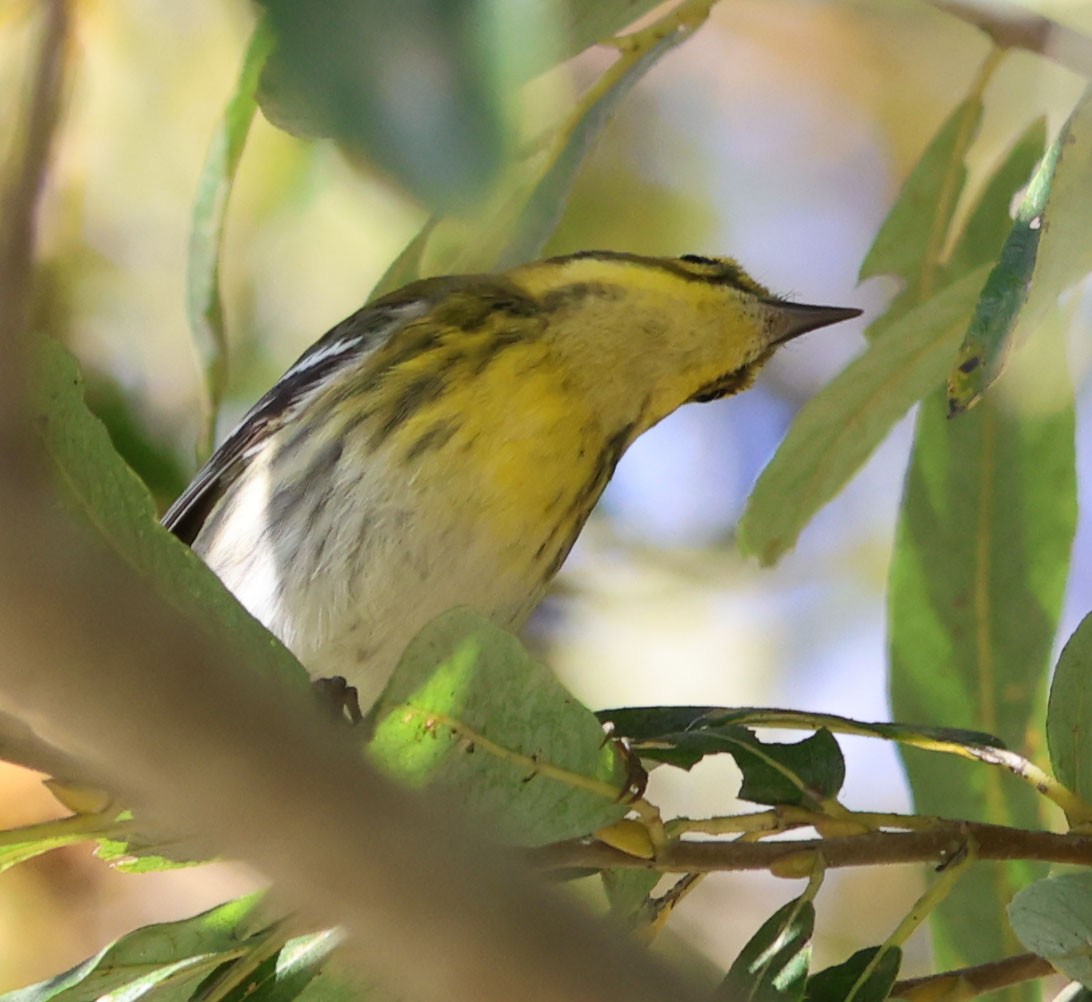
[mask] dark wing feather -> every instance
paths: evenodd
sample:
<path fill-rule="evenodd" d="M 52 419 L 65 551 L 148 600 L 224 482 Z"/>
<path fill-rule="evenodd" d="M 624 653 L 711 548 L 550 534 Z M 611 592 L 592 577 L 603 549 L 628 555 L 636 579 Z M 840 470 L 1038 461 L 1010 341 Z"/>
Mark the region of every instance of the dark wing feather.
<path fill-rule="evenodd" d="M 362 355 L 369 354 L 384 343 L 399 327 L 424 311 L 427 303 L 415 301 L 367 306 L 337 325 L 305 351 L 277 383 L 260 399 L 199 471 L 189 485 L 163 516 L 162 524 L 186 543 L 192 545 L 205 522 L 224 494 L 245 469 L 250 459 L 266 439 L 290 419 L 301 399 L 317 386 L 330 379 L 337 370 L 357 363 Z"/>

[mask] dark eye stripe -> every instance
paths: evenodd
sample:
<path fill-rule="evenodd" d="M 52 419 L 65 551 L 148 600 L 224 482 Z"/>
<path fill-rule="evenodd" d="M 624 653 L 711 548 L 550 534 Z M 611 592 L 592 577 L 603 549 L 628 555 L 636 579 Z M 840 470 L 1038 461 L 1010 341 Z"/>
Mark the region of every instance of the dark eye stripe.
<path fill-rule="evenodd" d="M 720 262 L 700 255 L 690 254 L 682 255 L 680 260 L 689 263 L 707 266 L 718 266 Z"/>

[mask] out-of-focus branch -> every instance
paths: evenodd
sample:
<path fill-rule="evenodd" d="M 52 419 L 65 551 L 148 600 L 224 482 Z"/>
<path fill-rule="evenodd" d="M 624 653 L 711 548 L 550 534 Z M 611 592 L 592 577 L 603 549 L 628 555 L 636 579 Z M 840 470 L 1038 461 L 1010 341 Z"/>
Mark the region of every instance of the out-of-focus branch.
<path fill-rule="evenodd" d="M 1017 48 L 1042 55 L 1084 77 L 1092 78 L 1092 39 L 1081 33 L 1054 20 L 1013 4 L 996 2 L 976 2 L 972 0 L 928 0 L 933 6 L 982 30 L 1001 48 Z"/>
<path fill-rule="evenodd" d="M 29 312 L 35 218 L 41 191 L 44 183 L 63 93 L 63 74 L 68 23 L 68 13 L 64 0 L 48 0 L 43 4 L 42 37 L 38 59 L 30 81 L 21 130 L 13 147 L 12 163 L 5 172 L 3 189 L 0 193 L 0 350 L 0 429 L 14 430 L 21 407 L 21 389 L 18 378 L 20 350 Z M 14 451 L 9 451 L 7 442 L 3 442 L 5 465 L 23 453 L 16 442 Z"/>
<path fill-rule="evenodd" d="M 2 264 L 4 307 L 0 312 L 0 441 L 5 451 L 0 477 L 0 711 L 24 721 L 41 741 L 78 760 L 156 827 L 191 837 L 191 845 L 250 862 L 274 880 L 280 894 L 311 920 L 347 928 L 344 961 L 404 994 L 426 999 L 634 1002 L 698 998 L 633 943 L 613 934 L 528 875 L 508 852 L 491 846 L 450 811 L 396 787 L 365 764 L 351 735 L 335 730 L 289 686 L 226 658 L 213 640 L 165 605 L 118 558 L 89 544 L 60 514 L 35 452 L 36 437 L 18 407 L 18 350 L 24 330 L 37 196 L 42 188 L 59 98 L 66 23 L 64 2 L 47 3 L 36 82 L 27 106 L 25 137 L 5 208 Z"/>

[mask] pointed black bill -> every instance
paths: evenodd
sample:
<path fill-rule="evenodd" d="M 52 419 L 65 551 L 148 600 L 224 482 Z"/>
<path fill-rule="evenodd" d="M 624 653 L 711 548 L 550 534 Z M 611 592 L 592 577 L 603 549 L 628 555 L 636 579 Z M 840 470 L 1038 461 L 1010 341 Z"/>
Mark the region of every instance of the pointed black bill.
<path fill-rule="evenodd" d="M 845 308 L 781 302 L 766 303 L 766 331 L 769 345 L 774 346 L 783 344 L 803 334 L 816 329 L 859 316 L 863 311 L 856 308 Z"/>

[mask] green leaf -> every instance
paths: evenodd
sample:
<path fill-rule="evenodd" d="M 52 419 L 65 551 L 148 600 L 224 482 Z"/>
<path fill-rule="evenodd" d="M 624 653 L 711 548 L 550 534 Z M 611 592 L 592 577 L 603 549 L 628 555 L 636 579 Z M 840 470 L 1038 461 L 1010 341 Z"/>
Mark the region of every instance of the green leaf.
<path fill-rule="evenodd" d="M 797 743 L 764 743 L 755 739 L 752 748 L 736 750 L 732 753 L 743 775 L 743 780 L 738 798 L 755 803 L 773 805 L 818 806 L 823 800 L 837 796 L 845 779 L 845 764 L 839 746 L 829 731 L 822 730 Z"/>
<path fill-rule="evenodd" d="M 1084 800 L 1092 802 L 1092 723 L 1092 614 L 1088 614 L 1062 649 L 1051 683 L 1046 725 L 1051 764 L 1057 778 Z"/>
<path fill-rule="evenodd" d="M 738 528 L 741 549 L 769 566 L 795 545 L 800 533 L 819 509 L 830 502 L 909 408 L 944 379 L 986 274 L 982 268 L 944 289 L 894 322 L 889 329 L 801 409 L 782 444 L 754 487 Z"/>
<path fill-rule="evenodd" d="M 661 0 L 598 0 L 591 4 L 578 0 L 569 0 L 559 6 L 558 15 L 561 26 L 562 48 L 559 54 L 561 59 L 571 58 L 597 42 L 604 42 L 660 4 Z M 527 68 L 528 79 L 546 66 L 538 67 L 530 63 Z"/>
<path fill-rule="evenodd" d="M 217 418 L 228 376 L 228 349 L 220 287 L 220 259 L 228 202 L 251 123 L 257 108 L 256 95 L 260 74 L 273 45 L 273 36 L 260 23 L 252 35 L 237 84 L 214 135 L 199 178 L 188 250 L 186 303 L 188 319 L 198 355 L 203 361 L 207 402 L 202 451 L 210 451 Z"/>
<path fill-rule="evenodd" d="M 433 621 L 410 644 L 375 709 L 376 731 L 368 750 L 375 762 L 413 787 L 435 789 L 455 800 L 471 815 L 483 818 L 505 839 L 520 844 L 539 844 L 584 835 L 619 820 L 627 811 L 621 799 L 627 781 L 625 765 L 593 714 L 566 692 L 549 669 L 530 658 L 517 639 L 469 609 L 455 609 Z"/>
<path fill-rule="evenodd" d="M 949 414 L 961 413 L 978 401 L 987 386 L 995 381 L 1006 361 L 1012 346 L 1011 336 L 1027 297 L 1037 257 L 1045 206 L 1061 147 L 1061 138 L 1049 150 L 1022 201 L 1004 247 L 986 282 L 948 382 Z"/>
<path fill-rule="evenodd" d="M 1062 292 L 1092 271 L 1092 254 L 1087 237 L 1092 220 L 1087 194 L 1092 186 L 1092 88 L 1088 89 L 1044 159 L 1021 204 L 1002 255 L 989 280 L 949 381 L 949 396 L 952 412 L 961 412 L 974 404 L 1003 371 L 1013 347 L 1024 343 Z"/>
<path fill-rule="evenodd" d="M 1043 879 L 1021 890 L 1013 899 L 1008 910 L 1012 927 L 1024 948 L 1045 958 L 1063 974 L 1088 988 L 1092 988 L 1092 872 L 1082 871 Z"/>
<path fill-rule="evenodd" d="M 982 114 L 982 99 L 972 97 L 961 102 L 943 123 L 905 182 L 895 203 L 881 227 L 860 269 L 859 280 L 880 275 L 892 275 L 902 278 L 911 286 L 917 286 L 924 269 L 933 268 L 939 261 L 958 200 L 967 179 L 966 154 L 977 133 Z"/>
<path fill-rule="evenodd" d="M 654 870 L 635 869 L 608 869 L 600 871 L 600 876 L 607 898 L 612 917 L 631 923 L 639 917 L 649 901 L 649 897 L 659 882 L 662 874 Z"/>
<path fill-rule="evenodd" d="M 535 258 L 555 230 L 580 168 L 620 104 L 642 77 L 669 51 L 687 39 L 694 29 L 680 25 L 643 51 L 621 57 L 616 65 L 606 72 L 578 109 L 578 114 L 565 123 L 551 139 L 544 158 L 533 165 L 532 183 L 525 182 L 510 202 L 502 206 L 489 230 L 505 236 L 503 244 L 493 256 L 491 268 L 507 268 Z M 474 260 L 459 259 L 456 270 L 473 270 Z"/>
<path fill-rule="evenodd" d="M 262 0 L 266 23 L 277 42 L 262 75 L 258 99 L 267 118 L 278 127 L 297 134 L 334 137 L 393 177 L 429 207 L 471 202 L 489 188 L 514 140 L 514 114 L 507 104 L 514 83 L 506 50 L 512 41 L 498 23 L 502 11 L 472 0 L 410 0 L 393 6 L 376 0 L 327 0 L 318 18 L 310 6 L 283 0 Z M 542 26 L 535 6 L 520 5 L 509 31 L 521 38 L 529 52 L 541 44 L 551 46 L 552 30 L 530 30 Z"/>
<path fill-rule="evenodd" d="M 1015 193 L 1027 183 L 1044 152 L 1046 144 L 1046 119 L 1041 117 L 1034 121 L 1016 141 L 1000 162 L 978 196 L 942 270 L 947 282 L 983 265 L 991 264 L 1000 253 L 1011 229 L 1010 208 Z"/>
<path fill-rule="evenodd" d="M 377 0 L 340 0 L 325 4 L 323 18 L 310 17 L 299 5 L 281 0 L 262 0 L 279 42 L 263 78 L 260 99 L 264 111 L 275 124 L 297 134 L 335 136 L 366 154 L 382 171 L 392 175 L 432 208 L 449 209 L 486 196 L 515 145 L 520 108 L 514 97 L 519 87 L 533 77 L 619 31 L 655 6 L 652 0 L 605 0 L 595 3 L 498 4 L 493 0 L 413 0 L 392 7 Z"/>
<path fill-rule="evenodd" d="M 36 342 L 29 405 L 65 507 L 92 535 L 142 575 L 172 605 L 194 622 L 196 629 L 210 628 L 244 666 L 259 663 L 263 672 L 279 672 L 299 683 L 302 694 L 308 690 L 307 675 L 295 658 L 242 607 L 218 579 L 190 549 L 161 527 L 147 489 L 116 453 L 101 422 L 89 413 L 83 400 L 82 381 L 74 358 L 57 342 L 44 337 Z"/>
<path fill-rule="evenodd" d="M 157 1002 L 186 1002 L 200 983 L 221 965 L 245 952 L 247 942 L 258 930 L 259 895 L 249 895 L 185 920 L 148 926 L 128 934 L 73 969 L 46 981 L 0 996 L 0 1002 L 93 1002 L 109 995 L 119 999 L 144 997 L 153 992 Z"/>
<path fill-rule="evenodd" d="M 812 730 L 823 728 L 835 733 L 850 734 L 916 744 L 954 745 L 971 749 L 1004 748 L 1000 739 L 983 732 L 964 729 L 882 722 L 866 722 L 838 715 L 772 708 L 689 706 L 655 706 L 598 710 L 596 714 L 601 723 L 610 725 L 612 733 L 627 740 L 640 754 L 645 755 L 645 746 L 666 745 L 676 734 L 687 735 L 730 725 L 788 728 Z"/>
<path fill-rule="evenodd" d="M 112 377 L 89 371 L 85 387 L 87 408 L 104 424 L 114 447 L 122 458 L 148 488 L 159 507 L 163 508 L 185 488 L 190 478 L 190 470 L 180 462 L 166 436 L 153 427 L 136 393 Z"/>
<path fill-rule="evenodd" d="M 1076 516 L 1072 394 L 1066 383 L 1059 323 L 1023 352 L 1004 387 L 959 421 L 947 422 L 942 391 L 922 403 L 888 584 L 892 710 L 897 716 L 933 720 L 954 726 L 985 727 L 1024 755 L 1038 742 L 1050 651 L 1061 607 Z M 943 968 L 974 964 L 1011 951 L 1015 945 L 1002 913 L 1013 892 L 1042 869 L 1016 863 L 974 867 L 932 917 L 939 962 Z M 905 750 L 903 754 L 918 813 L 943 814 L 959 803 L 961 816 L 1021 827 L 1037 826 L 1039 805 L 1031 788 L 1006 782 L 1003 773 Z"/>
<path fill-rule="evenodd" d="M 374 991 L 364 992 L 322 972 L 321 967 L 343 938 L 340 930 L 328 930 L 319 933 L 302 936 L 289 940 L 261 963 L 224 996 L 221 1002 L 285 1002 L 308 997 L 325 1002 L 346 1002 L 366 998 L 371 1002 L 382 997 Z M 245 963 L 249 958 L 243 957 L 240 961 Z M 230 976 L 230 967 L 225 973 Z"/>
<path fill-rule="evenodd" d="M 829 731 L 822 727 L 810 737 L 795 743 L 762 742 L 750 729 L 730 721 L 753 717 L 752 711 L 686 707 L 659 707 L 631 710 L 602 711 L 599 719 L 610 723 L 613 734 L 626 738 L 641 757 L 689 769 L 707 755 L 732 754 L 744 777 L 738 797 L 756 803 L 815 807 L 822 800 L 836 796 L 845 779 L 845 765 L 839 746 Z M 679 729 L 661 731 L 648 724 L 680 724 Z"/>
<path fill-rule="evenodd" d="M 824 970 L 808 979 L 805 996 L 806 1002 L 880 1002 L 887 998 L 897 977 L 902 957 L 901 950 L 896 947 L 884 950 L 878 961 L 874 960 L 881 947 L 872 947 L 858 951 L 842 964 Z"/>
<path fill-rule="evenodd" d="M 436 223 L 426 263 L 429 274 L 480 272 L 511 266 L 537 257 L 555 229 L 582 164 L 616 110 L 635 85 L 667 52 L 681 44 L 698 28 L 696 22 L 678 20 L 671 11 L 663 17 L 663 31 L 644 35 L 606 70 L 560 126 L 537 142 L 525 158 L 512 164 L 484 206 L 477 209 L 471 221 L 451 218 Z M 385 275 L 380 287 L 388 292 L 394 282 Z M 405 266 L 399 266 L 398 280 L 405 278 Z"/>
<path fill-rule="evenodd" d="M 8 844 L 0 846 L 0 873 L 28 860 L 44 854 L 54 849 L 96 839 L 94 833 L 83 833 L 81 834 L 57 835 L 46 838 L 30 838 L 25 841 Z"/>
<path fill-rule="evenodd" d="M 803 997 L 811 954 L 810 940 L 814 929 L 815 911 L 811 901 L 798 897 L 774 913 L 748 942 L 734 962 L 713 998 L 727 1002 L 793 1002 Z"/>

